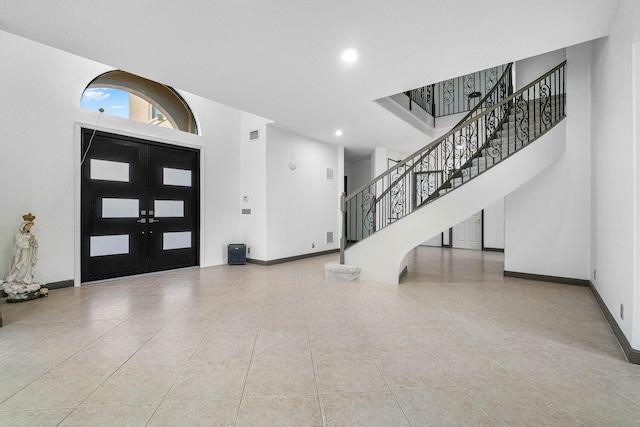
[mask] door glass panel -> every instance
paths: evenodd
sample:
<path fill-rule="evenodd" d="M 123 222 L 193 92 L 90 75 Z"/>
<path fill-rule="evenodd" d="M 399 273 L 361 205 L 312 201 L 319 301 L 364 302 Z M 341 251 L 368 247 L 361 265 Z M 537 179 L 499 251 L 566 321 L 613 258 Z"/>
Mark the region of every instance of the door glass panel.
<path fill-rule="evenodd" d="M 129 163 L 101 160 L 95 159 L 91 159 L 90 178 L 96 180 L 100 180 L 124 182 L 129 182 Z"/>
<path fill-rule="evenodd" d="M 139 218 L 139 199 L 102 198 L 102 218 Z"/>
<path fill-rule="evenodd" d="M 191 187 L 192 175 L 191 170 L 187 170 L 168 168 L 163 168 L 163 184 L 169 186 L 180 186 Z"/>
<path fill-rule="evenodd" d="M 163 250 L 181 249 L 186 248 L 191 248 L 191 231 L 185 232 L 169 232 L 163 233 Z"/>
<path fill-rule="evenodd" d="M 93 257 L 110 255 L 129 254 L 129 234 L 124 235 L 93 236 L 90 237 L 90 256 Z"/>
<path fill-rule="evenodd" d="M 154 200 L 155 210 L 154 217 L 184 217 L 184 201 L 180 200 Z"/>

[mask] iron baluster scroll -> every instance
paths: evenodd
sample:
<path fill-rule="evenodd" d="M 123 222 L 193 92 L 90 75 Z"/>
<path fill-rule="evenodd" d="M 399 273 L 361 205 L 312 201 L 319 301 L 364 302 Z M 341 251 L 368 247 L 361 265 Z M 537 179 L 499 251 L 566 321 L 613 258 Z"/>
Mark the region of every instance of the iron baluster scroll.
<path fill-rule="evenodd" d="M 389 223 L 405 216 L 406 212 L 409 207 L 407 197 L 410 190 L 407 186 L 407 180 L 402 179 L 407 168 L 406 165 L 393 169 L 389 175 L 390 185 L 391 190 L 390 193 L 390 213 L 388 219 Z"/>
<path fill-rule="evenodd" d="M 442 102 L 438 103 L 440 107 L 436 114 L 437 117 L 442 116 L 448 114 L 452 114 L 456 112 L 456 108 L 454 106 L 455 94 L 455 90 L 454 79 L 446 80 L 442 85 Z"/>
<path fill-rule="evenodd" d="M 375 194 L 371 192 L 368 192 L 363 195 L 362 202 L 362 221 L 364 228 L 367 232 L 366 235 L 369 235 L 375 232 Z"/>
<path fill-rule="evenodd" d="M 495 85 L 457 125 L 449 132 L 407 158 L 346 198 L 346 243 L 351 245 L 390 225 L 419 208 L 483 173 L 539 137 L 565 118 L 565 61 L 547 73 L 524 88 L 514 93 L 511 78 L 511 63 L 507 66 Z"/>

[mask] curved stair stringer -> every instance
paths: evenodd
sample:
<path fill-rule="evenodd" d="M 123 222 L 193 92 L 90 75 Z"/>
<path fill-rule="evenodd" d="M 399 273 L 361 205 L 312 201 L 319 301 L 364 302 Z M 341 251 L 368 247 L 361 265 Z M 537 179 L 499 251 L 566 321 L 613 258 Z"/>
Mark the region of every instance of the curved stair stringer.
<path fill-rule="evenodd" d="M 360 280 L 398 284 L 401 272 L 406 267 L 406 258 L 409 252 L 421 243 L 459 223 L 472 215 L 496 202 L 539 174 L 561 157 L 565 150 L 565 120 L 561 120 L 554 128 L 513 155 L 471 180 L 361 241 L 345 250 L 345 264 L 361 267 Z"/>

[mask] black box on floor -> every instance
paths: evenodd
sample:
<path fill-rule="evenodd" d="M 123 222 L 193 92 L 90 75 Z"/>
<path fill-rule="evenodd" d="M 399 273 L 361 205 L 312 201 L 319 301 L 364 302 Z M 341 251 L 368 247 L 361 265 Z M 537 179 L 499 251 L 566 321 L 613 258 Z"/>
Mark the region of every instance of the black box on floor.
<path fill-rule="evenodd" d="M 228 244 L 228 265 L 244 265 L 246 262 L 246 248 L 245 244 Z"/>

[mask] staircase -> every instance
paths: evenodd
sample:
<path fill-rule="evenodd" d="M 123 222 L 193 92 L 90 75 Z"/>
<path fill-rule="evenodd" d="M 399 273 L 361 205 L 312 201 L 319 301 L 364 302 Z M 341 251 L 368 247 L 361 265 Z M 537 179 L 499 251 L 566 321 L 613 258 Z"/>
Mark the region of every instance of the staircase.
<path fill-rule="evenodd" d="M 540 135 L 548 130 L 554 123 L 554 118 L 564 118 L 564 94 L 561 100 L 559 95 L 543 101 L 539 99 L 529 100 L 516 100 L 515 105 L 509 108 L 508 113 L 499 130 L 495 131 L 482 146 L 480 150 L 468 155 L 468 161 L 458 170 L 452 176 L 451 180 L 441 187 L 438 192 L 430 195 L 426 202 L 445 194 L 451 189 L 459 186 L 482 173 L 521 149 L 531 142 L 525 133 L 533 129 Z M 534 113 L 545 110 L 545 115 L 541 116 Z M 533 117 L 529 118 L 529 111 L 533 112 Z M 542 103 L 547 102 L 547 107 Z"/>
<path fill-rule="evenodd" d="M 448 133 L 417 152 L 346 198 L 343 243 L 345 264 L 361 267 L 360 279 L 397 283 L 406 265 L 406 254 L 416 246 L 502 198 L 547 168 L 564 153 L 565 79 L 566 61 L 517 92 L 510 94 L 510 67 L 505 72 L 496 85 L 459 124 Z"/>

